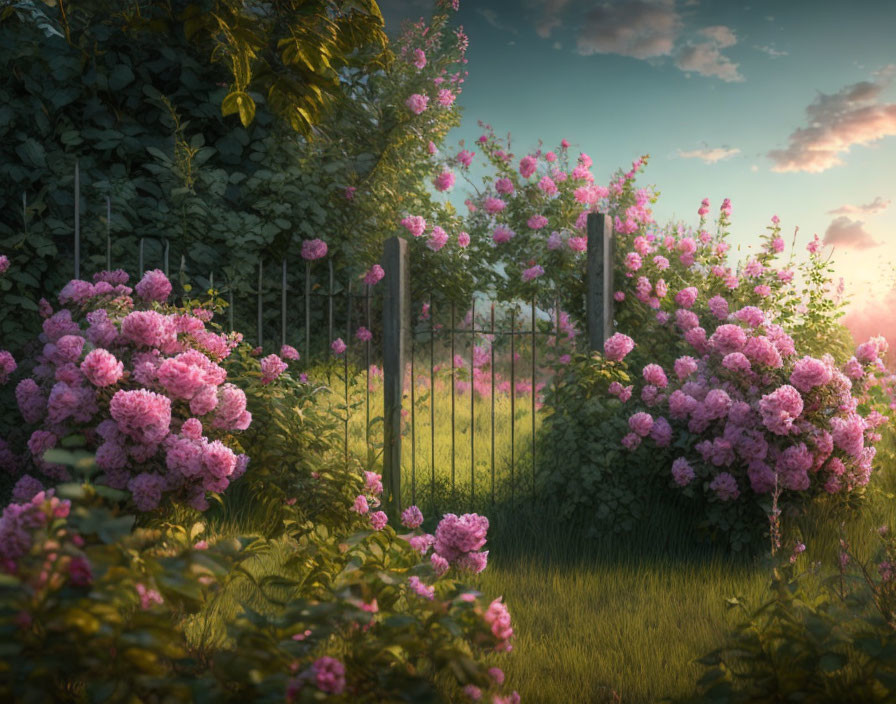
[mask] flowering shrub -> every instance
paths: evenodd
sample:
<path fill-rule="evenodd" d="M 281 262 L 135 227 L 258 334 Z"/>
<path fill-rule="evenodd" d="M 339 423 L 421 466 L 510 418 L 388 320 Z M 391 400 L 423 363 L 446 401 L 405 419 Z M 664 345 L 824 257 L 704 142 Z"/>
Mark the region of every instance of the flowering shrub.
<path fill-rule="evenodd" d="M 671 466 L 670 486 L 684 487 L 685 494 L 701 499 L 710 526 L 727 531 L 734 547 L 747 540 L 761 523 L 757 508 L 765 508 L 768 496 L 777 488 L 783 491 L 782 503 L 798 504 L 816 495 L 847 493 L 869 484 L 876 441 L 881 438 L 874 430 L 888 421 L 878 410 L 859 414 L 859 397 L 852 394 L 852 382 L 828 354 L 821 359 L 797 355 L 792 338 L 756 307 L 748 307 L 732 312 L 710 335 L 690 336 L 694 357 L 684 355 L 677 360 L 671 381 L 659 365 L 644 366 L 639 405 L 645 408 L 628 416 L 629 432 L 621 441 L 631 451 L 645 441 L 650 447 L 667 448 L 674 443 L 678 456 Z M 887 349 L 882 337 L 860 346 L 857 355 L 864 360 L 855 371 L 864 373 L 881 364 L 879 358 Z M 688 320 L 685 336 L 700 327 Z"/>
<path fill-rule="evenodd" d="M 245 472 L 249 457 L 240 451 L 235 433 L 249 427 L 251 420 L 243 390 L 228 381 L 227 371 L 221 365 L 241 339 L 239 335 L 223 336 L 206 327 L 213 310 L 180 308 L 166 303 L 173 287 L 163 273 L 158 270 L 147 272 L 133 290 L 127 286 L 128 275 L 121 271 L 98 273 L 92 282 L 73 279 L 59 294 L 60 310 L 46 310 L 40 350 L 34 357 L 30 375 L 18 381 L 14 393 L 24 422 L 33 428 L 28 441 L 28 470 L 56 482 L 70 478 L 67 469 L 43 457 L 68 435 L 83 434 L 87 449 L 96 451 L 96 464 L 102 471 L 99 481 L 114 489 L 128 490 L 139 511 L 155 510 L 164 497 L 206 510 L 208 493 L 220 493 Z"/>

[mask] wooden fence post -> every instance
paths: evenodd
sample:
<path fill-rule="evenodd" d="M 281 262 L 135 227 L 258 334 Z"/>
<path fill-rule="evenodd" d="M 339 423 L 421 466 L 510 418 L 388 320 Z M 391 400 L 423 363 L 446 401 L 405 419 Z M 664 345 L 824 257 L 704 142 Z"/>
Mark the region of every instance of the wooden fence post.
<path fill-rule="evenodd" d="M 384 306 L 383 311 L 384 435 L 383 472 L 384 502 L 388 515 L 397 521 L 401 510 L 401 416 L 405 363 L 409 330 L 410 301 L 408 271 L 408 254 L 407 241 L 396 236 L 386 240 L 384 250 Z"/>
<path fill-rule="evenodd" d="M 614 316 L 613 305 L 614 285 L 613 278 L 614 244 L 612 221 L 605 213 L 589 213 L 587 217 L 587 282 L 586 303 L 587 331 L 589 351 L 602 351 L 604 341 L 613 335 L 614 328 Z"/>

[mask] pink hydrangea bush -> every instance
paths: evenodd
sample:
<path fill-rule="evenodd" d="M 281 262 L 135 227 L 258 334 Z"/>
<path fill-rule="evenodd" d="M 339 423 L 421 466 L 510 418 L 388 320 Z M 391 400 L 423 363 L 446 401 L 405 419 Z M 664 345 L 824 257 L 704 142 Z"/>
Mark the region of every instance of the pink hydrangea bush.
<path fill-rule="evenodd" d="M 241 339 L 239 335 L 222 335 L 207 327 L 212 311 L 200 309 L 187 310 L 168 303 L 172 285 L 160 270 L 148 271 L 132 290 L 124 272 L 100 272 L 93 282 L 73 279 L 59 294 L 60 309 L 46 317 L 31 374 L 18 382 L 14 393 L 24 422 L 33 427 L 28 444 L 31 467 L 53 480 L 67 480 L 68 469 L 45 461 L 42 455 L 71 433 L 83 434 L 101 472 L 99 481 L 113 488 L 130 491 L 136 507 L 142 511 L 154 510 L 165 497 L 205 510 L 208 493 L 220 493 L 245 472 L 249 458 L 240 452 L 234 433 L 245 430 L 251 422 L 244 392 L 227 380 L 227 372 L 221 365 Z"/>
<path fill-rule="evenodd" d="M 857 375 L 857 363 L 863 375 L 878 367 L 888 345 L 880 338 L 860 346 L 855 358 L 841 368 L 829 354 L 818 358 L 798 353 L 791 337 L 778 325 L 750 310 L 741 309 L 728 317 L 731 321 L 716 326 L 708 336 L 692 341 L 691 356 L 683 355 L 674 363 L 675 375 L 670 380 L 653 364 L 644 368 L 641 403 L 631 409 L 628 420 L 631 432 L 621 443 L 632 451 L 643 441 L 654 447 L 668 447 L 671 442 L 692 452 L 681 454 L 671 463 L 670 486 L 685 487 L 690 494 L 702 495 L 709 505 L 748 501 L 758 505 L 774 492 L 781 493 L 781 502 L 798 504 L 814 496 L 848 494 L 866 486 L 871 478 L 879 433 L 875 430 L 888 421 L 879 411 L 860 413 L 860 392 L 846 372 Z M 651 432 L 658 422 L 668 429 L 658 437 Z"/>

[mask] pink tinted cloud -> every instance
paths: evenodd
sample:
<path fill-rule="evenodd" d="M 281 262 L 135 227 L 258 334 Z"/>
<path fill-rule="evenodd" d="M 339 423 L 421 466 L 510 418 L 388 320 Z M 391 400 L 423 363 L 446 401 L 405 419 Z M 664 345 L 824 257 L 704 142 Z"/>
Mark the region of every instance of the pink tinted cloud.
<path fill-rule="evenodd" d="M 775 163 L 771 171 L 780 172 L 803 171 L 813 173 L 818 173 L 844 163 L 841 157 L 855 145 L 867 145 L 886 137 L 896 135 L 896 103 L 881 103 L 877 101 L 881 93 L 891 82 L 896 70 L 896 65 L 890 65 L 875 74 L 875 81 L 865 81 L 850 85 L 833 94 L 820 94 L 806 109 L 808 126 L 798 128 L 790 134 L 787 148 L 768 151 L 767 155 Z"/>
<path fill-rule="evenodd" d="M 839 216 L 830 223 L 823 239 L 824 244 L 857 249 L 866 249 L 878 246 L 882 243 L 876 241 L 863 227 L 863 221 L 852 220 L 846 216 Z"/>
<path fill-rule="evenodd" d="M 543 4 L 541 17 L 536 23 L 536 33 L 543 38 L 549 38 L 553 30 L 562 24 L 561 16 L 562 12 L 568 3 L 568 0 L 548 0 Z"/>
<path fill-rule="evenodd" d="M 676 60 L 676 66 L 683 71 L 697 73 L 702 76 L 715 77 L 727 82 L 741 82 L 745 80 L 738 70 L 739 65 L 733 62 L 721 53 L 720 48 L 728 45 L 723 45 L 712 42 L 707 42 L 694 45 L 689 45 L 681 49 Z"/>
<path fill-rule="evenodd" d="M 892 201 L 889 199 L 885 199 L 880 196 L 876 196 L 870 203 L 859 205 L 845 204 L 835 209 L 828 211 L 828 214 L 866 214 L 871 215 L 879 213 L 887 209 Z"/>

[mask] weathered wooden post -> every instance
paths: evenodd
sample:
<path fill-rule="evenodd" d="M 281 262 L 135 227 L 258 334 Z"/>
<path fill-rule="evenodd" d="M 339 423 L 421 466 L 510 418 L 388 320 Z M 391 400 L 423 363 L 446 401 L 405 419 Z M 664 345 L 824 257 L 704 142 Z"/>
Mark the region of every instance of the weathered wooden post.
<path fill-rule="evenodd" d="M 383 310 L 384 382 L 384 438 L 383 471 L 384 503 L 389 517 L 397 521 L 401 510 L 401 417 L 404 375 L 409 327 L 410 303 L 407 241 L 396 236 L 386 240 L 384 250 L 384 306 Z"/>
<path fill-rule="evenodd" d="M 589 351 L 602 351 L 604 341 L 614 334 L 614 325 L 613 296 L 614 292 L 613 271 L 614 252 L 612 219 L 603 213 L 589 213 L 587 217 L 587 280 L 586 303 L 587 332 Z"/>

